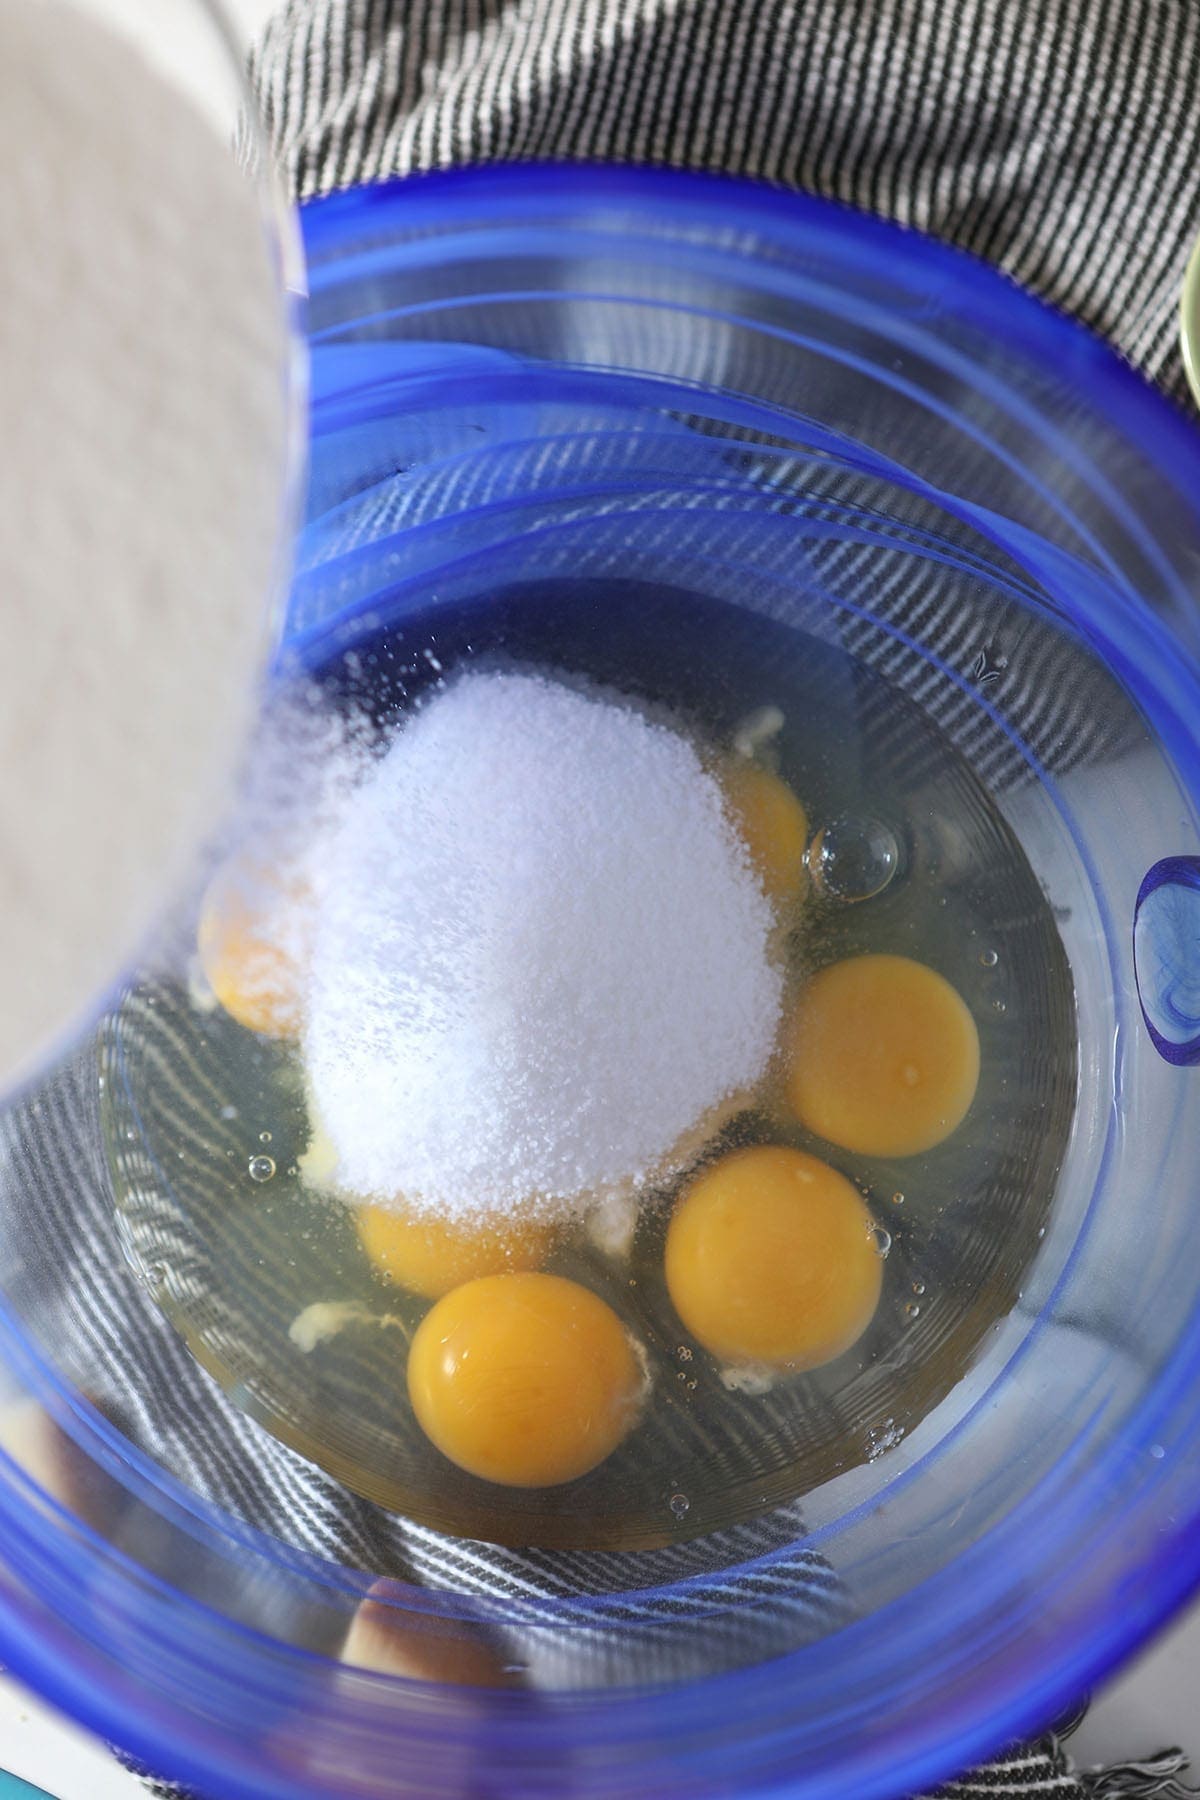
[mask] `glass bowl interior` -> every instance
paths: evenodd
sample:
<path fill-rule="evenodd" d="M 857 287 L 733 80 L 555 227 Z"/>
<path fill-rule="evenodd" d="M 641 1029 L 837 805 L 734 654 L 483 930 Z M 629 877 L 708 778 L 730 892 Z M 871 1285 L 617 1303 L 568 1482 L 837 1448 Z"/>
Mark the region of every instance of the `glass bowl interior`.
<path fill-rule="evenodd" d="M 963 256 L 834 208 L 742 184 L 643 172 L 550 168 L 475 171 L 340 196 L 305 209 L 312 386 L 311 485 L 279 668 L 347 669 L 389 631 L 412 659 L 411 690 L 476 646 L 621 684 L 632 643 L 647 697 L 731 715 L 792 656 L 854 753 L 919 785 L 926 756 L 947 752 L 979 806 L 951 833 L 940 785 L 906 854 L 951 885 L 1012 858 L 1005 938 L 963 948 L 962 965 L 1015 1102 L 953 1172 L 962 1202 L 934 1280 L 909 1189 L 934 1172 L 883 1165 L 863 1175 L 924 1286 L 898 1359 L 866 1347 L 850 1388 L 787 1413 L 743 1466 L 732 1516 L 706 1512 L 704 1471 L 614 1463 L 607 1488 L 518 1498 L 495 1531 L 470 1487 L 447 1485 L 432 1527 L 402 1529 L 389 1440 L 310 1435 L 315 1365 L 296 1362 L 291 1387 L 263 1379 L 265 1337 L 203 1303 L 230 1240 L 215 1230 L 211 1168 L 247 1146 L 193 1117 L 211 1070 L 176 1079 L 169 969 L 140 976 L 94 1046 L 7 1120 L 0 1326 L 15 1410 L 34 1401 L 52 1421 L 56 1477 L 12 1434 L 0 1495 L 6 1551 L 0 1655 L 93 1724 L 200 1786 L 235 1795 L 649 1794 L 910 1793 L 1046 1718 L 1131 1647 L 1194 1583 L 1200 1491 L 1193 1182 L 1200 1132 L 1185 1027 L 1192 977 L 1184 919 L 1200 829 L 1197 445 L 1181 420 L 1088 336 Z M 384 1633 L 442 1647 L 483 1631 L 514 1680 L 496 1691 L 389 1676 L 343 1641 L 365 1605 Z M 605 1521 L 636 1492 L 634 1539 L 605 1550 Z M 893 742 L 871 696 L 886 691 L 912 727 Z M 544 1547 L 532 1566 L 477 1539 Z M 390 1378 L 368 1351 L 363 1383 Z"/>

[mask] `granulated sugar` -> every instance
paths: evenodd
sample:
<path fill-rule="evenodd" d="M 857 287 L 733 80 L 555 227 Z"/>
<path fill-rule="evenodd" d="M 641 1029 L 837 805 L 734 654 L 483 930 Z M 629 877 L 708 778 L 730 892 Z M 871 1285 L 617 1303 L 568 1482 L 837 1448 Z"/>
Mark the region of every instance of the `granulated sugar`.
<path fill-rule="evenodd" d="M 523 1204 L 561 1212 L 663 1170 L 683 1138 L 761 1076 L 774 1048 L 782 981 L 768 951 L 773 917 L 723 809 L 720 789 L 685 738 L 626 705 L 532 675 L 468 674 L 417 713 L 356 792 L 335 835 L 322 851 L 304 1052 L 314 1112 L 331 1142 L 341 1187 L 458 1216 Z"/>

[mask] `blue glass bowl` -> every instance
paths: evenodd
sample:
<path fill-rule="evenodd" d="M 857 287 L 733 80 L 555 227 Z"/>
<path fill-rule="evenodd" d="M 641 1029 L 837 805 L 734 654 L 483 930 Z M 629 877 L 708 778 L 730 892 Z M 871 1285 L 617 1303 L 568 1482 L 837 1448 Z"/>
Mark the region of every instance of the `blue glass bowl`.
<path fill-rule="evenodd" d="M 1200 1579 L 1199 1109 L 1193 1092 L 1200 935 L 1191 933 L 1200 851 L 1200 444 L 1186 423 L 1092 337 L 961 254 L 828 205 L 743 183 L 654 172 L 513 167 L 438 176 L 337 196 L 306 208 L 312 387 L 311 485 L 281 660 L 318 660 L 378 619 L 417 618 L 522 579 L 659 579 L 834 638 L 914 700 L 969 758 L 1014 828 L 1055 909 L 1074 981 L 1080 1041 L 1075 1115 L 1047 1231 L 1014 1306 L 983 1339 L 966 1374 L 911 1433 L 807 1496 L 802 1540 L 766 1552 L 739 1573 L 766 1586 L 806 1548 L 824 1558 L 844 1603 L 825 1619 L 699 1680 L 527 1693 L 437 1686 L 340 1666 L 330 1653 L 366 1593 L 433 1640 L 452 1636 L 464 1611 L 504 1629 L 523 1616 L 518 1600 L 478 1602 L 329 1562 L 208 1504 L 179 1464 L 156 1460 L 91 1406 L 67 1357 L 38 1334 L 39 1299 L 54 1275 L 1 1233 L 0 1344 L 12 1387 L 50 1410 L 90 1484 L 87 1508 L 46 1498 L 18 1453 L 0 1466 L 0 1658 L 61 1706 L 202 1791 L 239 1800 L 373 1800 L 460 1795 L 880 1797 L 914 1793 L 1051 1719 L 1136 1647 Z M 731 1606 L 727 1565 L 625 1600 L 717 1617 Z M 612 1630 L 612 1599 L 542 1610 L 546 1634 Z M 122 1533 L 106 1533 L 95 1495 L 121 1501 Z"/>

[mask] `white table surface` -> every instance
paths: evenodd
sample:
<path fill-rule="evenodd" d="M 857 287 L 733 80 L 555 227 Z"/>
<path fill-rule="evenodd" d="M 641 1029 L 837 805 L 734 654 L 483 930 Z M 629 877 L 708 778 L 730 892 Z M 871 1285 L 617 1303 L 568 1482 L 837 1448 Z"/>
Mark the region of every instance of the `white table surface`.
<path fill-rule="evenodd" d="M 1200 1604 L 1191 1611 L 1099 1699 L 1071 1746 L 1079 1766 L 1148 1754 L 1168 1744 L 1179 1744 L 1194 1757 L 1200 1778 Z M 144 1800 L 145 1788 L 119 1768 L 105 1749 L 0 1674 L 0 1767 L 40 1786 L 58 1800 Z M 260 28 L 273 9 L 276 0 L 223 0 L 226 11 L 247 37 Z M 162 31 L 170 31 L 170 7 L 164 4 L 159 17 Z"/>

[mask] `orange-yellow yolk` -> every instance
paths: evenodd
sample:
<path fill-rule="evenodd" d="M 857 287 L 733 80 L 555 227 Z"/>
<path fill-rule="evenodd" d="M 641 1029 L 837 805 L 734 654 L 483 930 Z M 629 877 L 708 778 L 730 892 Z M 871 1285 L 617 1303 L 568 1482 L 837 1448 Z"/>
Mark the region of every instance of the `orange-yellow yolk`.
<path fill-rule="evenodd" d="M 804 859 L 808 833 L 807 813 L 797 797 L 782 780 L 755 762 L 743 758 L 730 762 L 722 772 L 722 785 L 732 819 L 748 850 L 752 864 L 769 899 L 778 904 L 793 901 L 801 891 L 804 875 Z"/>
<path fill-rule="evenodd" d="M 763 1146 L 733 1152 L 703 1172 L 684 1194 L 672 1218 L 666 1242 L 665 1269 L 670 1297 L 684 1325 L 713 1355 L 733 1364 L 757 1363 L 788 1370 L 809 1370 L 834 1359 L 852 1346 L 872 1320 L 882 1287 L 882 1262 L 866 1204 L 848 1180 L 820 1160 L 785 1146 Z"/>
<path fill-rule="evenodd" d="M 978 1033 L 972 1015 L 955 989 L 936 970 L 895 955 L 863 955 L 832 965 L 816 975 L 800 993 L 792 1030 L 786 1092 L 797 1117 L 812 1132 L 845 1148 L 865 1155 L 906 1156 L 928 1150 L 950 1135 L 964 1119 L 976 1091 L 980 1062 Z"/>
<path fill-rule="evenodd" d="M 265 861 L 237 858 L 218 871 L 207 890 L 201 909 L 197 945 L 202 971 L 219 1004 L 235 1021 L 254 1032 L 276 1038 L 292 1037 L 300 1029 L 303 974 L 304 883 L 294 871 Z"/>
<path fill-rule="evenodd" d="M 616 1314 L 599 1297 L 575 1282 L 539 1272 L 485 1276 L 452 1290 L 431 1309 L 414 1335 L 408 1362 L 408 1390 L 417 1420 L 434 1445 L 457 1466 L 488 1481 L 515 1487 L 543 1487 L 570 1481 L 592 1470 L 618 1446 L 637 1417 L 644 1383 L 638 1358 Z"/>
<path fill-rule="evenodd" d="M 554 1236 L 548 1227 L 500 1219 L 458 1227 L 436 1217 L 370 1204 L 356 1208 L 356 1222 L 361 1242 L 375 1268 L 388 1279 L 421 1296 L 435 1300 L 460 1285 L 486 1275 L 537 1269 L 547 1256 Z"/>

